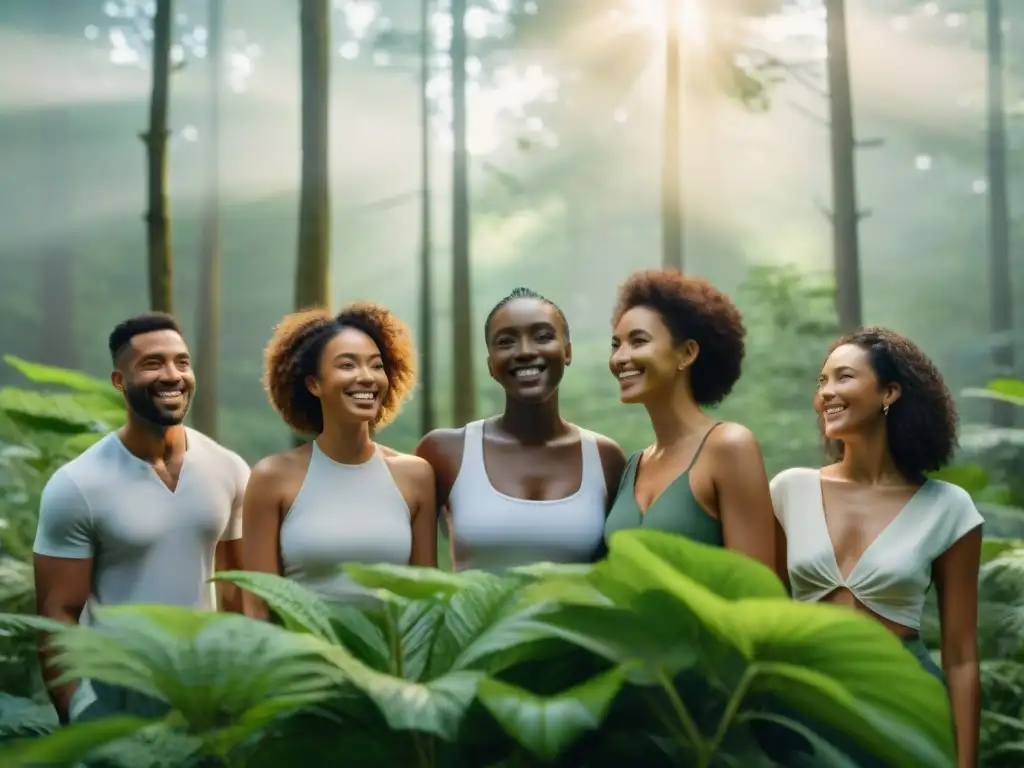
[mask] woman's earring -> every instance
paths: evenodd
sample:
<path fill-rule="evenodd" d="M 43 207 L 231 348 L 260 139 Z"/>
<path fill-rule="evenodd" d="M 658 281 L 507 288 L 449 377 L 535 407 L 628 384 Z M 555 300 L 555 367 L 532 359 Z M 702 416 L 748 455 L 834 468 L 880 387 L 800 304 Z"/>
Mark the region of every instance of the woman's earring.
<path fill-rule="evenodd" d="M 890 406 L 889 404 L 884 404 L 882 410 L 884 415 L 887 416 L 889 412 Z"/>

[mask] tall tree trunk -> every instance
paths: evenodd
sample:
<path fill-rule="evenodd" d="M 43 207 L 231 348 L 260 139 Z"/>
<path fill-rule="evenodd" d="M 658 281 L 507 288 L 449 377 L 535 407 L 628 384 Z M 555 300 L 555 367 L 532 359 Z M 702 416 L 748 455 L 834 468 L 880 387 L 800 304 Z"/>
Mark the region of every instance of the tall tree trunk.
<path fill-rule="evenodd" d="M 56 225 L 53 233 L 43 238 L 37 258 L 37 306 L 40 311 L 39 361 L 50 365 L 73 368 L 77 365 L 74 325 L 73 265 L 72 260 L 73 241 L 66 235 L 72 212 L 74 180 L 73 174 L 75 146 L 71 126 L 72 115 L 70 108 L 55 106 L 42 112 L 39 149 L 40 175 L 38 211 L 48 211 Z"/>
<path fill-rule="evenodd" d="M 684 265 L 684 230 L 681 167 L 682 144 L 681 129 L 682 83 L 681 65 L 682 41 L 682 8 L 679 0 L 665 0 L 665 30 L 666 38 L 665 61 L 665 81 L 661 194 L 663 251 L 662 260 L 664 268 L 682 270 Z"/>
<path fill-rule="evenodd" d="M 419 307 L 420 311 L 420 334 L 419 347 L 421 392 L 420 397 L 421 434 L 425 435 L 434 429 L 436 421 L 434 392 L 433 308 L 431 201 L 430 148 L 430 116 L 428 90 L 432 49 L 432 39 L 430 22 L 431 0 L 421 0 L 420 71 L 420 88 L 421 202 L 420 287 Z"/>
<path fill-rule="evenodd" d="M 987 155 L 989 198 L 990 321 L 993 338 L 993 362 L 996 376 L 1010 376 L 1014 370 L 1013 295 L 1010 262 L 1010 224 L 1007 175 L 1006 170 L 1006 132 L 1004 99 L 1005 79 L 1001 0 L 987 0 Z M 992 419 L 997 426 L 1013 426 L 1015 406 L 1005 403 L 993 403 Z"/>
<path fill-rule="evenodd" d="M 221 268 L 220 217 L 221 99 L 223 87 L 223 74 L 224 0 L 208 0 L 208 86 L 206 159 L 206 182 L 197 321 L 198 350 L 197 369 L 200 379 L 199 393 L 192 411 L 195 428 L 213 438 L 217 437 L 218 427 L 219 352 L 221 329 Z"/>
<path fill-rule="evenodd" d="M 329 0 L 300 0 L 301 90 L 301 178 L 297 264 L 295 288 L 295 309 L 318 306 L 329 307 L 331 303 L 330 288 L 330 250 L 331 246 L 329 138 L 331 29 Z"/>
<path fill-rule="evenodd" d="M 472 355 L 472 313 L 471 309 L 470 226 L 467 131 L 466 76 L 467 38 L 465 30 L 466 0 L 451 0 L 451 10 L 453 22 L 450 53 L 451 58 L 453 135 L 452 185 L 453 193 L 452 207 L 453 293 L 453 418 L 456 426 L 461 426 L 475 419 L 476 405 Z"/>
<path fill-rule="evenodd" d="M 859 256 L 859 216 L 856 187 L 854 119 L 849 66 L 845 0 L 826 0 L 827 22 L 828 78 L 830 114 L 832 184 L 832 225 L 837 317 L 841 331 L 848 332 L 861 325 L 862 306 L 861 302 Z"/>
<path fill-rule="evenodd" d="M 142 137 L 147 151 L 147 177 L 148 209 L 146 215 L 147 232 L 150 308 L 155 311 L 173 312 L 173 277 L 172 248 L 167 195 L 167 150 L 169 133 L 168 129 L 171 37 L 173 25 L 173 0 L 157 0 L 153 24 L 152 69 L 152 86 L 149 113 L 149 129 Z"/>

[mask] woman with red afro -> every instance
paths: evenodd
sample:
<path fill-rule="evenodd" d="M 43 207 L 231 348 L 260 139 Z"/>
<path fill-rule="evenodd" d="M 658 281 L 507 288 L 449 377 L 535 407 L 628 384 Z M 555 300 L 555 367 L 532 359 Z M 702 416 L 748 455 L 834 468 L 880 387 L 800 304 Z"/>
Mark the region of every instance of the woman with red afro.
<path fill-rule="evenodd" d="M 645 406 L 656 438 L 653 444 L 630 458 L 607 522 L 606 538 L 619 529 L 646 527 L 681 534 L 702 543 L 730 548 L 776 569 L 776 524 L 761 450 L 752 432 L 740 424 L 721 421 L 704 411 L 723 400 L 740 377 L 745 334 L 741 315 L 729 298 L 704 280 L 687 277 L 674 270 L 651 270 L 634 273 L 620 289 L 612 320 L 613 330 L 610 370 L 619 383 L 621 402 Z"/>
<path fill-rule="evenodd" d="M 363 600 L 369 595 L 340 570 L 345 563 L 393 563 L 436 567 L 436 515 L 433 472 L 428 462 L 375 443 L 374 432 L 394 418 L 415 383 L 415 353 L 407 327 L 389 311 L 369 302 L 349 304 L 337 316 L 318 308 L 288 315 L 278 324 L 266 350 L 264 381 L 272 405 L 295 433 L 315 435 L 313 442 L 263 459 L 252 470 L 243 505 L 243 544 L 245 569 L 281 574 L 313 588 L 328 598 L 348 601 Z M 265 618 L 268 608 L 250 595 L 250 614 Z"/>

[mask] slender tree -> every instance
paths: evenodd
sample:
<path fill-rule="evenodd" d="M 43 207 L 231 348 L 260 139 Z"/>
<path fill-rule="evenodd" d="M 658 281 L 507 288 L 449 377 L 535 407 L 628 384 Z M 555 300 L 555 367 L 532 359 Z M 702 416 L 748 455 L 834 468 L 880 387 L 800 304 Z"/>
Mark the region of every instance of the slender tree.
<path fill-rule="evenodd" d="M 420 198 L 421 202 L 420 283 L 419 307 L 420 311 L 420 366 L 421 392 L 420 399 L 421 433 L 425 435 L 435 427 L 435 398 L 433 382 L 434 353 L 433 342 L 433 300 L 431 204 L 430 121 L 428 90 L 430 74 L 430 58 L 432 54 L 430 16 L 432 3 L 428 0 L 421 0 L 420 71 L 420 92 L 419 97 L 420 123 L 421 169 Z"/>
<path fill-rule="evenodd" d="M 171 234 L 169 220 L 167 185 L 167 162 L 169 99 L 171 64 L 170 57 L 173 20 L 173 0 L 157 0 L 153 19 L 152 78 L 148 131 L 142 135 L 147 154 L 147 186 L 148 208 L 146 212 L 150 306 L 154 311 L 173 312 L 173 271 Z"/>
<path fill-rule="evenodd" d="M 994 339 L 993 362 L 997 376 L 1012 375 L 1014 367 L 1013 294 L 1010 260 L 1010 224 L 1008 182 L 1006 170 L 1007 159 L 1005 105 L 1005 74 L 1002 0 L 986 0 L 987 42 L 987 159 L 989 198 L 990 324 Z M 1015 408 L 1010 404 L 994 402 L 992 418 L 996 426 L 1013 426 Z"/>
<path fill-rule="evenodd" d="M 330 306 L 330 246 L 331 233 L 330 210 L 329 118 L 330 100 L 330 56 L 331 36 L 329 0 L 300 0 L 301 88 L 301 176 L 297 264 L 294 300 L 297 309 L 315 306 Z"/>
<path fill-rule="evenodd" d="M 452 239 L 453 261 L 452 273 L 453 289 L 453 418 L 458 427 L 475 419 L 476 406 L 475 388 L 473 375 L 470 246 L 470 212 L 468 167 L 466 83 L 467 38 L 465 30 L 466 0 L 451 0 L 451 12 L 453 21 L 450 52 L 452 85 L 453 158 L 452 163 Z"/>
<path fill-rule="evenodd" d="M 216 439 L 218 430 L 219 353 L 221 329 L 221 276 L 222 258 L 220 236 L 221 131 L 220 127 L 224 64 L 223 48 L 224 24 L 224 0 L 208 0 L 207 131 L 205 166 L 206 181 L 197 321 L 197 369 L 201 377 L 201 387 L 193 411 L 194 425 L 200 431 Z"/>
<path fill-rule="evenodd" d="M 862 303 L 861 299 L 859 257 L 859 213 L 857 200 L 855 158 L 856 147 L 849 63 L 845 0 L 826 0 L 829 105 L 831 142 L 833 255 L 836 289 L 836 306 L 839 325 L 842 331 L 851 331 L 861 324 Z"/>
<path fill-rule="evenodd" d="M 684 222 L 681 168 L 682 152 L 681 119 L 682 95 L 682 8 L 680 0 L 665 0 L 665 80 L 661 193 L 663 250 L 662 259 L 664 267 L 682 270 L 684 265 Z"/>

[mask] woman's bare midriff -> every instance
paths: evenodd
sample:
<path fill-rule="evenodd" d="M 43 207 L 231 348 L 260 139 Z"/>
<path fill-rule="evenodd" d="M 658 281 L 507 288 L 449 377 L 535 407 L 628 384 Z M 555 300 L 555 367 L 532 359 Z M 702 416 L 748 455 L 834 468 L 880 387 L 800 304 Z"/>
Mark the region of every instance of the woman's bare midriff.
<path fill-rule="evenodd" d="M 857 599 L 850 590 L 843 588 L 838 588 L 824 598 L 822 602 L 840 606 L 850 608 L 873 618 L 899 637 L 904 638 L 911 637 L 917 634 L 917 630 L 891 621 L 873 612 Z"/>

